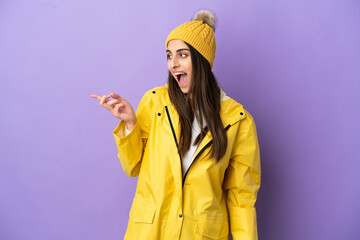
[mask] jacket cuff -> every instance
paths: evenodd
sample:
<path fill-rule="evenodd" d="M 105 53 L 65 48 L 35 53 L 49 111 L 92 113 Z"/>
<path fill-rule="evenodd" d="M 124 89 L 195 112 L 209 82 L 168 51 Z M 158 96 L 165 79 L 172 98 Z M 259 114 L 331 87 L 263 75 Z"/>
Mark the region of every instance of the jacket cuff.
<path fill-rule="evenodd" d="M 134 132 L 135 128 L 139 127 L 137 125 L 139 124 L 135 124 L 133 129 L 131 131 L 127 129 L 126 124 L 124 121 L 121 121 L 118 125 L 113 131 L 114 136 L 116 140 L 121 141 L 125 140 L 125 139 L 130 133 Z"/>
<path fill-rule="evenodd" d="M 257 226 L 256 215 L 256 209 L 253 207 L 244 207 L 246 208 L 238 207 L 229 207 L 230 217 L 230 227 L 233 238 L 233 240 L 258 240 Z"/>
<path fill-rule="evenodd" d="M 135 123 L 133 130 L 127 135 L 124 134 L 125 122 L 122 121 L 114 130 L 113 133 L 118 151 L 118 157 L 126 174 L 131 177 L 137 176 L 139 171 L 139 166 L 140 168 L 139 162 L 141 161 L 143 150 L 143 142 L 141 136 L 139 124 Z"/>

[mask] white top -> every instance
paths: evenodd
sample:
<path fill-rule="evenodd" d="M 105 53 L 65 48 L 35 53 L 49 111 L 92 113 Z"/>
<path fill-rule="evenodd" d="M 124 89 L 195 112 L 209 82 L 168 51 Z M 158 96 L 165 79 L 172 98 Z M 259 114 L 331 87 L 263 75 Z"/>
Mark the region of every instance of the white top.
<path fill-rule="evenodd" d="M 201 131 L 200 126 L 198 119 L 194 117 L 194 120 L 192 124 L 192 128 L 191 143 L 189 150 L 187 151 L 182 160 L 183 178 L 186 172 L 189 168 L 194 159 L 196 151 L 198 146 L 194 145 L 195 140 L 198 135 L 199 135 Z M 203 127 L 207 126 L 206 125 L 206 123 L 204 119 L 203 120 Z"/>
<path fill-rule="evenodd" d="M 183 176 L 184 176 L 194 159 L 197 148 L 197 146 L 194 146 L 194 142 L 196 138 L 200 133 L 200 127 L 199 123 L 195 117 L 193 122 L 192 127 L 191 144 L 189 149 L 187 153 L 185 154 L 183 159 L 182 160 L 182 168 Z M 221 88 L 221 99 L 219 100 L 223 101 L 227 100 L 229 98 Z M 128 135 L 131 131 L 127 129 L 126 125 L 125 127 L 125 135 Z M 207 126 L 206 125 L 206 123 L 203 119 L 203 127 Z"/>

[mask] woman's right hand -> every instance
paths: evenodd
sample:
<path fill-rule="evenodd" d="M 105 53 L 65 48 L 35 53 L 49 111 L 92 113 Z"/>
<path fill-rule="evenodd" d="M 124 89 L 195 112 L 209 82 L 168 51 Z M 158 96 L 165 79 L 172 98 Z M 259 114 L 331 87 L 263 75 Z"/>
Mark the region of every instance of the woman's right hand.
<path fill-rule="evenodd" d="M 117 94 L 113 93 L 109 94 L 111 95 L 104 95 L 102 96 L 95 94 L 90 95 L 90 97 L 96 98 L 100 101 L 100 105 L 104 107 L 110 111 L 113 116 L 121 120 L 126 122 L 126 126 L 128 130 L 132 130 L 136 122 L 136 118 L 135 113 L 130 103 L 128 102 L 123 98 Z M 110 97 L 114 98 L 113 99 L 109 100 Z"/>

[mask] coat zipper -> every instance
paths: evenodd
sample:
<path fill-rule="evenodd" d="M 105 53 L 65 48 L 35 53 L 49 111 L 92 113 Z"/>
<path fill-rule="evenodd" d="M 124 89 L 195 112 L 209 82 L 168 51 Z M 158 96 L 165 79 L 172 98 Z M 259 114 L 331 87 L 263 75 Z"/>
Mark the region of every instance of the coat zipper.
<path fill-rule="evenodd" d="M 180 162 L 181 166 L 182 166 L 182 159 L 181 155 L 179 151 L 178 144 L 175 132 L 170 116 L 167 106 L 165 106 L 165 108 L 167 115 L 171 128 L 173 135 L 176 145 L 178 153 L 180 158 Z M 181 168 L 181 177 L 183 173 L 182 171 L 182 167 Z"/>
<path fill-rule="evenodd" d="M 212 141 L 211 139 L 198 153 L 193 160 L 186 172 L 182 180 L 182 187 L 184 186 L 185 180 L 188 172 L 192 165 L 202 152 L 211 145 Z M 180 163 L 182 167 L 182 160 L 181 155 L 178 149 L 178 144 L 176 136 L 172 122 L 170 116 L 167 106 L 165 106 L 165 108 L 167 115 L 172 131 L 174 139 L 176 144 L 180 159 L 181 162 Z M 227 131 L 231 125 L 229 124 L 225 127 L 225 131 Z M 182 168 L 181 166 L 181 170 L 182 172 Z"/>

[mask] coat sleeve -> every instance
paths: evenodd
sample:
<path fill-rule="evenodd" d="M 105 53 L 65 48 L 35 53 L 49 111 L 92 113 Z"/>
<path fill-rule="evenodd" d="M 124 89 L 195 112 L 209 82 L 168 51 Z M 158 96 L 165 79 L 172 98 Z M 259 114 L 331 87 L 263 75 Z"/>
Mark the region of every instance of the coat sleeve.
<path fill-rule="evenodd" d="M 255 205 L 258 191 L 260 187 L 261 176 L 259 147 L 255 123 L 251 115 L 245 110 L 245 118 L 241 120 L 234 146 L 232 150 L 231 157 L 225 176 L 224 187 L 226 191 L 227 201 L 226 199 L 229 216 L 231 232 L 234 240 L 258 240 L 257 227 L 257 223 Z"/>
<path fill-rule="evenodd" d="M 153 117 L 152 115 L 153 111 L 152 97 L 148 91 L 143 97 L 140 102 L 137 109 L 136 113 L 137 121 L 132 130 L 129 134 L 125 135 L 125 122 L 121 121 L 118 126 L 114 129 L 113 133 L 115 140 L 118 152 L 118 157 L 126 174 L 131 177 L 138 176 L 142 160 L 143 154 L 145 150 L 146 144 L 148 138 Z"/>

